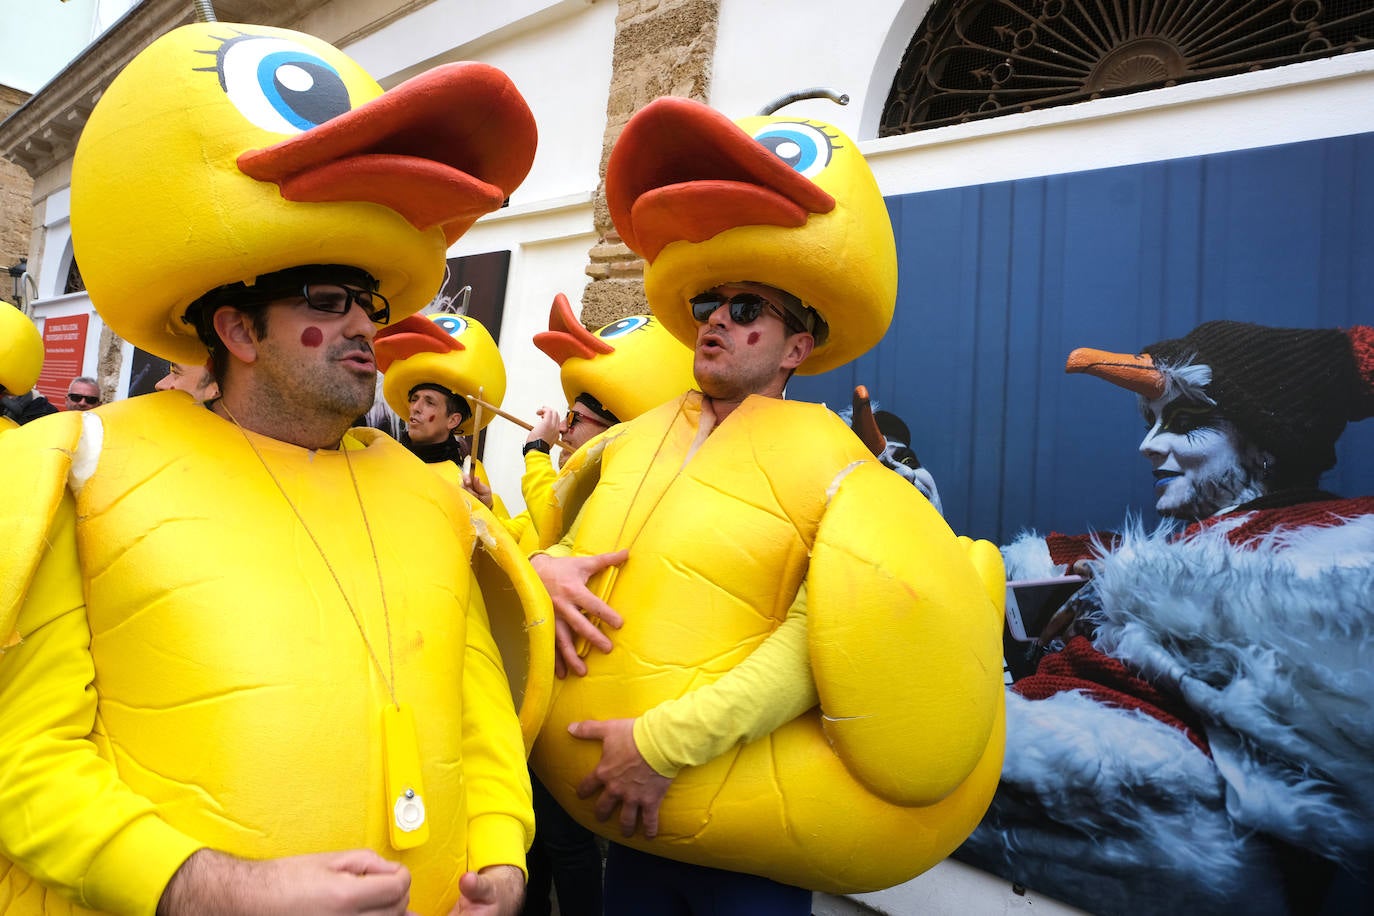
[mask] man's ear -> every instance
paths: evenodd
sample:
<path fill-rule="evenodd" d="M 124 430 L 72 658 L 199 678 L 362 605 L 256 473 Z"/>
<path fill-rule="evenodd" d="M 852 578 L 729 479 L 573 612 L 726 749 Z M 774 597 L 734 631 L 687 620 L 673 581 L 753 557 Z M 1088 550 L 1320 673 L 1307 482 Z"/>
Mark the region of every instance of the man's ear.
<path fill-rule="evenodd" d="M 222 306 L 214 312 L 212 323 L 214 330 L 229 352 L 242 363 L 250 364 L 256 361 L 258 340 L 253 329 L 253 320 L 251 316 L 232 306 Z"/>
<path fill-rule="evenodd" d="M 789 335 L 780 368 L 794 370 L 809 357 L 815 346 L 815 338 L 809 333 L 802 332 Z"/>
<path fill-rule="evenodd" d="M 463 414 L 459 411 L 453 411 L 447 415 L 447 427 L 450 432 L 456 432 L 463 422 Z"/>

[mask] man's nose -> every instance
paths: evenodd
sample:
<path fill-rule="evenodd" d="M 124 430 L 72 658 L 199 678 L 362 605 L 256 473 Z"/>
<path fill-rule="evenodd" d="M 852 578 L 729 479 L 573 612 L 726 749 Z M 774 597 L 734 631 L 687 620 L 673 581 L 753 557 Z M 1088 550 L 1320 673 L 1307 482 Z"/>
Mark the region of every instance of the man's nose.
<path fill-rule="evenodd" d="M 344 334 L 351 339 L 361 338 L 369 342 L 372 341 L 378 329 L 361 305 L 351 302 L 345 317 L 345 323 Z"/>
<path fill-rule="evenodd" d="M 1158 441 L 1158 427 L 1154 427 L 1147 432 L 1137 448 L 1145 457 L 1152 457 L 1163 456 L 1167 450 L 1161 447 Z"/>

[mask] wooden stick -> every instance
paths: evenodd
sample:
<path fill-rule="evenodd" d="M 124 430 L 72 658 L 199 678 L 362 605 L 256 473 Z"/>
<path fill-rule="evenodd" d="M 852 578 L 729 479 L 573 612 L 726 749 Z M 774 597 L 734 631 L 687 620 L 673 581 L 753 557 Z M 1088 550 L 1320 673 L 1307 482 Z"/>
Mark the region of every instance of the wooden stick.
<path fill-rule="evenodd" d="M 473 459 L 472 454 L 476 449 L 480 441 L 481 428 L 480 424 L 481 416 L 480 398 L 475 398 L 478 405 L 474 411 L 473 420 L 472 448 L 464 458 L 462 466 L 462 475 L 465 482 L 471 478 L 472 463 Z M 479 386 L 479 396 L 482 390 Z"/>
<path fill-rule="evenodd" d="M 492 404 L 483 400 L 479 397 L 471 397 L 475 403 L 485 409 L 529 431 L 533 431 L 533 425 L 518 417 L 504 411 Z M 574 448 L 559 437 L 554 444 L 571 453 Z"/>

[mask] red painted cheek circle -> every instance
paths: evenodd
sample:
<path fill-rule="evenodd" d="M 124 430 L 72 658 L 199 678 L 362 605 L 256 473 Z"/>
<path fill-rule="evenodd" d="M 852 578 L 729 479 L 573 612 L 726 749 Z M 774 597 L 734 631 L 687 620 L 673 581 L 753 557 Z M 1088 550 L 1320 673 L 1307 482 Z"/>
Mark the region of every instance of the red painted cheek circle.
<path fill-rule="evenodd" d="M 760 337 L 760 333 L 756 331 L 750 333 L 747 338 L 747 344 L 750 346 L 756 345 Z"/>
<path fill-rule="evenodd" d="M 302 332 L 300 336 L 300 340 L 303 345 L 309 347 L 317 347 L 321 345 L 323 341 L 323 333 L 317 326 L 308 326 Z"/>

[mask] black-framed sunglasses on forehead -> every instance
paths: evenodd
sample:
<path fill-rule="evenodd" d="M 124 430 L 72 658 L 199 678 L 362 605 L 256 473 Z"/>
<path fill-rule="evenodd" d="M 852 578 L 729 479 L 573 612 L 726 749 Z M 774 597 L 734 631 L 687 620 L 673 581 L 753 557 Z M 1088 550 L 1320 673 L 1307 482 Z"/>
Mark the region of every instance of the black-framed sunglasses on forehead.
<path fill-rule="evenodd" d="M 744 292 L 727 297 L 715 292 L 705 292 L 689 299 L 694 320 L 704 324 L 719 307 L 726 306 L 732 322 L 738 325 L 747 325 L 756 320 L 766 308 L 772 311 L 795 333 L 809 333 L 808 329 L 793 315 L 759 294 Z"/>

